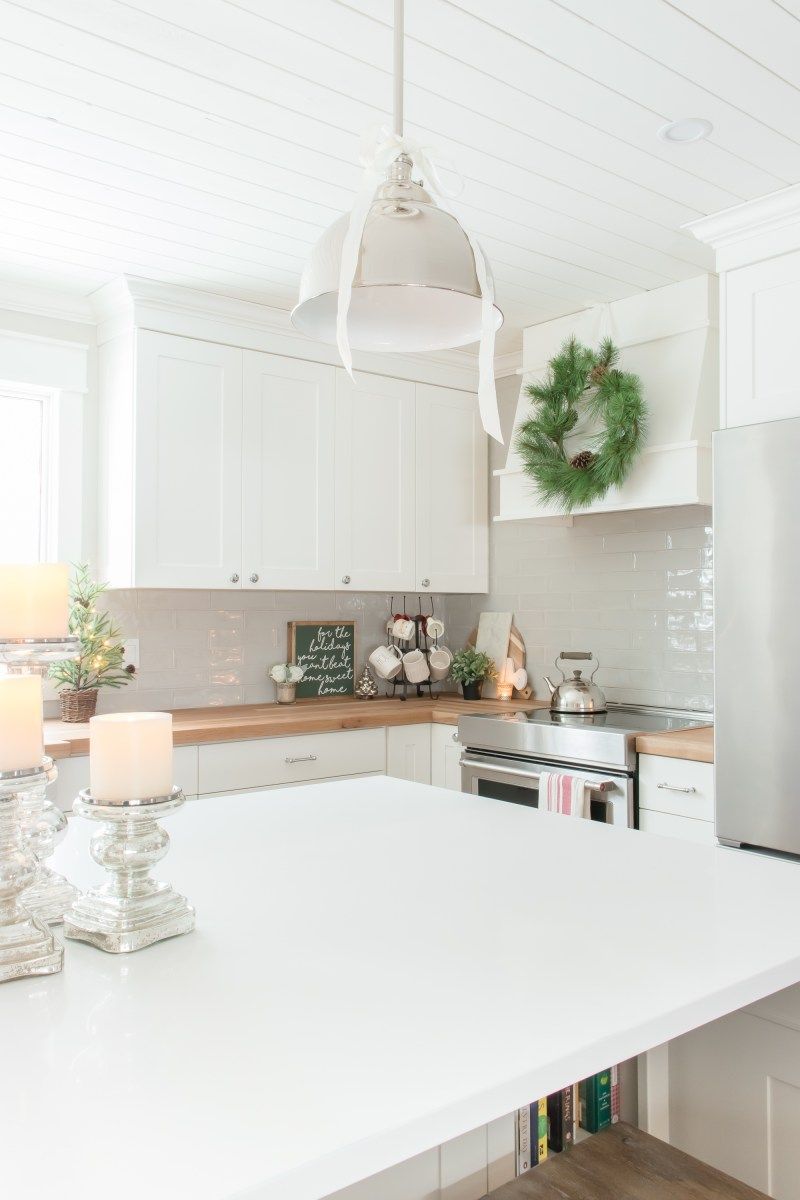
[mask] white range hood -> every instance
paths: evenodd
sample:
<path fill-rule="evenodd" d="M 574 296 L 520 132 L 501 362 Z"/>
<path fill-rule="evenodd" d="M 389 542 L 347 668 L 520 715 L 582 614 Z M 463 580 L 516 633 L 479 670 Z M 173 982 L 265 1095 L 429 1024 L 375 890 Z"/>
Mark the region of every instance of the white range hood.
<path fill-rule="evenodd" d="M 649 416 L 646 446 L 623 486 L 610 490 L 602 500 L 574 511 L 574 515 L 648 508 L 711 503 L 711 432 L 717 425 L 719 402 L 717 276 L 705 275 L 529 328 L 524 333 L 522 383 L 506 467 L 495 472 L 499 482 L 499 508 L 494 521 L 563 517 L 562 509 L 539 499 L 534 481 L 525 473 L 515 449 L 516 432 L 531 412 L 531 401 L 524 391 L 527 384 L 544 376 L 548 363 L 570 336 L 595 347 L 603 336 L 610 336 L 621 351 L 621 368 L 641 376 Z"/>

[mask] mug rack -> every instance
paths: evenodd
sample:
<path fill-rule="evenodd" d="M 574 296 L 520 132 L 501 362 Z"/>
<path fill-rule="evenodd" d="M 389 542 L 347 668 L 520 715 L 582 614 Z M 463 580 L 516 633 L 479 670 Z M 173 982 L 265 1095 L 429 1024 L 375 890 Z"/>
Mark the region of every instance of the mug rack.
<path fill-rule="evenodd" d="M 393 636 L 391 629 L 396 615 L 393 595 L 389 599 L 389 619 L 387 623 L 387 644 L 396 648 L 404 653 L 414 649 L 420 650 L 425 657 L 430 671 L 430 651 L 436 647 L 438 639 L 434 639 L 432 645 L 427 633 L 427 623 L 435 614 L 434 597 L 428 596 L 431 612 L 427 614 L 422 613 L 422 597 L 418 594 L 418 611 L 416 616 L 406 618 L 414 622 L 414 635 L 412 639 L 400 639 Z M 423 697 L 427 688 L 427 695 L 432 699 L 438 699 L 438 693 L 433 692 L 433 681 L 430 677 L 424 681 L 417 683 L 408 680 L 404 664 L 399 673 L 391 680 L 383 680 L 391 689 L 390 695 L 395 699 L 400 688 L 403 694 L 398 698 L 404 701 L 408 698 L 408 688 L 415 688 L 417 697 Z M 406 598 L 404 594 L 401 615 L 406 616 Z"/>

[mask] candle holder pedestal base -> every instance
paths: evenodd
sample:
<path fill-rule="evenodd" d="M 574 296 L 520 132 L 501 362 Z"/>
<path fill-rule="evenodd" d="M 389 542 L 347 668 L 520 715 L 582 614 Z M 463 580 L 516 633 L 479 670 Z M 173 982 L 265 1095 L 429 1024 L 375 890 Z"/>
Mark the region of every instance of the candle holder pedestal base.
<path fill-rule="evenodd" d="M 45 772 L 40 767 L 26 771 L 0 772 L 0 982 L 31 976 L 52 974 L 61 970 L 63 965 L 63 946 L 56 942 L 47 926 L 28 911 L 20 901 L 21 894 L 36 880 L 38 864 L 23 835 L 21 820 L 20 793 L 33 783 L 46 785 Z"/>
<path fill-rule="evenodd" d="M 46 756 L 42 765 L 44 780 L 38 783 L 33 783 L 24 791 L 20 792 L 20 816 L 23 835 L 28 846 L 38 860 L 39 870 L 33 883 L 22 893 L 21 900 L 24 906 L 32 915 L 49 924 L 61 923 L 65 912 L 80 894 L 79 889 L 48 867 L 46 861 L 67 832 L 67 816 L 46 797 L 46 786 L 56 778 L 57 772 L 52 760 Z"/>
<path fill-rule="evenodd" d="M 92 858 L 112 874 L 109 882 L 92 889 L 75 901 L 64 917 L 64 933 L 67 938 L 84 941 L 110 953 L 130 953 L 167 938 L 190 932 L 195 926 L 194 908 L 167 883 L 157 882 L 149 877 L 150 868 L 167 854 L 170 836 L 157 824 L 157 819 L 177 809 L 185 800 L 179 788 L 174 788 L 170 796 L 122 803 L 104 804 L 93 801 L 88 791 L 81 792 L 73 805 L 75 812 L 101 824 L 91 841 Z"/>

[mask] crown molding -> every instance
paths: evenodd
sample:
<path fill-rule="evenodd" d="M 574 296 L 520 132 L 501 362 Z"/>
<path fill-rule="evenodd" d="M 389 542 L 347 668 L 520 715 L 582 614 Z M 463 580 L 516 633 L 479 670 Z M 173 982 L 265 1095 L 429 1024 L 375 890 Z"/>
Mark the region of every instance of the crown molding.
<path fill-rule="evenodd" d="M 15 282 L 0 279 L 0 309 L 59 320 L 91 325 L 96 323 L 88 298 L 70 293 L 25 283 Z"/>
<path fill-rule="evenodd" d="M 227 343 L 253 349 L 339 365 L 337 347 L 313 341 L 292 326 L 289 311 L 210 292 L 162 283 L 133 276 L 121 276 L 92 293 L 90 300 L 97 327 L 97 340 L 100 345 L 135 328 L 147 329 Z M 461 350 L 444 350 L 430 353 L 397 355 L 354 352 L 354 365 L 360 370 L 441 384 L 473 391 L 477 389 L 478 355 Z M 499 358 L 500 374 L 511 373 L 520 359 L 519 355 L 504 355 Z"/>
<path fill-rule="evenodd" d="M 800 184 L 794 184 L 777 191 L 687 223 L 682 227 L 694 235 L 699 241 L 712 247 L 716 253 L 718 270 L 731 268 L 795 249 L 800 248 Z"/>

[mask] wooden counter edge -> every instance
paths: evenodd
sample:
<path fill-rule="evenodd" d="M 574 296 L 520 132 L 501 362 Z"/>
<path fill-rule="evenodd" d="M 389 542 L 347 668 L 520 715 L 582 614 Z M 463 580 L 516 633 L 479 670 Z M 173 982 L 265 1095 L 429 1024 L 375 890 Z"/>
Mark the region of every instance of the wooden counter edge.
<path fill-rule="evenodd" d="M 708 763 L 714 763 L 713 725 L 708 724 L 696 729 L 638 735 L 636 741 L 636 749 L 638 753 Z"/>

